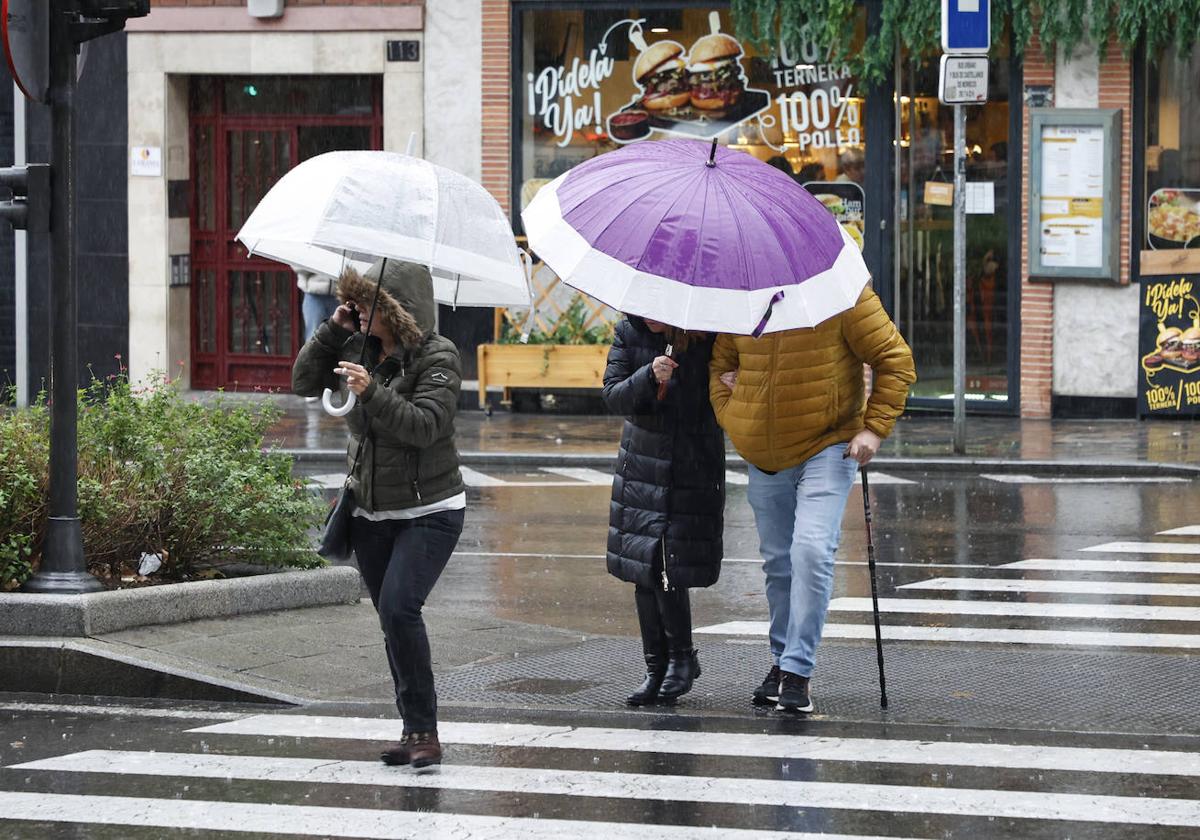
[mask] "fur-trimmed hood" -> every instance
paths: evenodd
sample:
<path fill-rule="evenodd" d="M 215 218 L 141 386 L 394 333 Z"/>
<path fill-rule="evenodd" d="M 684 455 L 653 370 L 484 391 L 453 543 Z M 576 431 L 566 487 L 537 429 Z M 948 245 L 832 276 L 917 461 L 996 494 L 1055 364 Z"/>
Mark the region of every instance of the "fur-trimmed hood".
<path fill-rule="evenodd" d="M 392 333 L 404 348 L 417 349 L 434 327 L 436 314 L 431 275 L 425 266 L 398 260 L 389 259 L 377 262 L 363 275 L 348 267 L 338 279 L 337 296 L 340 302 L 354 300 L 365 320 L 374 299 L 377 279 L 382 268 L 384 273 L 375 315 Z"/>

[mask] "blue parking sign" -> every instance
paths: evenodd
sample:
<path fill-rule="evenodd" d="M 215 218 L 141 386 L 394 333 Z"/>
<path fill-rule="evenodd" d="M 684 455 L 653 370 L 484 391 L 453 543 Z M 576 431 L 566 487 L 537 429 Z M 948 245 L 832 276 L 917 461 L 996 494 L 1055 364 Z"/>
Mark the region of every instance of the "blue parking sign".
<path fill-rule="evenodd" d="M 943 51 L 947 53 L 986 53 L 990 46 L 990 0 L 941 0 L 942 18 L 941 43 Z"/>

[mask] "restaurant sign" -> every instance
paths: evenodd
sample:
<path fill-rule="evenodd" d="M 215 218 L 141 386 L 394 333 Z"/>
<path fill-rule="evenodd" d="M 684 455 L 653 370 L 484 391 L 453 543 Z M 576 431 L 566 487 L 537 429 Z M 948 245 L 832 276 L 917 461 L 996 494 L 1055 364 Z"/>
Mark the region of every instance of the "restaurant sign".
<path fill-rule="evenodd" d="M 736 128 L 750 127 L 755 137 L 781 154 L 787 143 L 805 155 L 819 149 L 832 149 L 863 144 L 861 99 L 856 96 L 849 66 L 843 62 L 829 62 L 813 40 L 805 40 L 790 50 L 781 44 L 757 84 L 747 76 L 750 63 L 758 60 L 737 38 L 722 31 L 721 13 L 709 13 L 707 32 L 697 37 L 648 39 L 643 30 L 644 18 L 616 20 L 594 46 L 585 45 L 568 63 L 546 66 L 525 75 L 527 114 L 561 147 L 604 138 L 622 145 L 663 135 L 709 140 Z M 616 59 L 626 48 L 617 39 L 627 39 L 631 53 L 628 61 Z"/>
<path fill-rule="evenodd" d="M 1140 363 L 1138 395 L 1139 416 L 1200 415 L 1200 286 L 1200 274 L 1144 275 L 1141 279 L 1139 306 L 1140 313 L 1139 350 Z"/>

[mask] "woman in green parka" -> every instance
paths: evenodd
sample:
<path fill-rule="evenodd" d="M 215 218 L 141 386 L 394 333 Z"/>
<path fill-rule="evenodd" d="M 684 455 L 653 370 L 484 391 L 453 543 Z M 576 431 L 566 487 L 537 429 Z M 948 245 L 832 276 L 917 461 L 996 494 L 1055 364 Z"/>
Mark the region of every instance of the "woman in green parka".
<path fill-rule="evenodd" d="M 302 348 L 293 368 L 293 391 L 300 396 L 318 396 L 326 388 L 337 389 L 343 376 L 358 402 L 346 417 L 351 435 L 348 462 L 354 466 L 354 455 L 365 436 L 362 452 L 349 482 L 357 504 L 351 520 L 350 538 L 361 574 L 380 618 L 403 726 L 402 741 L 381 753 L 384 763 L 425 768 L 441 763 L 442 751 L 437 735 L 437 707 L 429 644 L 422 616 L 422 607 L 452 554 L 463 528 L 466 500 L 454 438 L 454 421 L 461 382 L 460 354 L 452 342 L 434 332 L 435 307 L 432 280 L 426 267 L 387 259 L 362 275 L 347 269 L 337 281 L 338 308 Z M 369 335 L 364 333 L 381 270 L 382 280 Z M 366 365 L 358 363 L 366 343 Z"/>

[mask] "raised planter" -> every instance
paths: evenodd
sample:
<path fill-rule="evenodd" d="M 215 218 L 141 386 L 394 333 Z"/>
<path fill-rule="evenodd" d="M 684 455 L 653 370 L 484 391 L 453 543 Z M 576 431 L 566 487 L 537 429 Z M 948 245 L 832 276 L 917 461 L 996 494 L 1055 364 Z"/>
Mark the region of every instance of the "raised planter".
<path fill-rule="evenodd" d="M 578 345 L 552 344 L 480 344 L 477 350 L 479 398 L 480 409 L 486 408 L 487 392 L 489 385 L 503 386 L 505 402 L 511 400 L 511 388 L 559 388 L 586 389 L 603 387 L 603 377 L 610 345 L 604 344 Z"/>
<path fill-rule="evenodd" d="M 160 585 L 75 595 L 0 593 L 0 636 L 36 636 L 73 637 L 97 635 L 141 626 L 167 624 L 260 612 L 358 602 L 361 592 L 361 581 L 356 569 L 347 565 L 305 571 L 283 572 L 247 577 Z"/>

